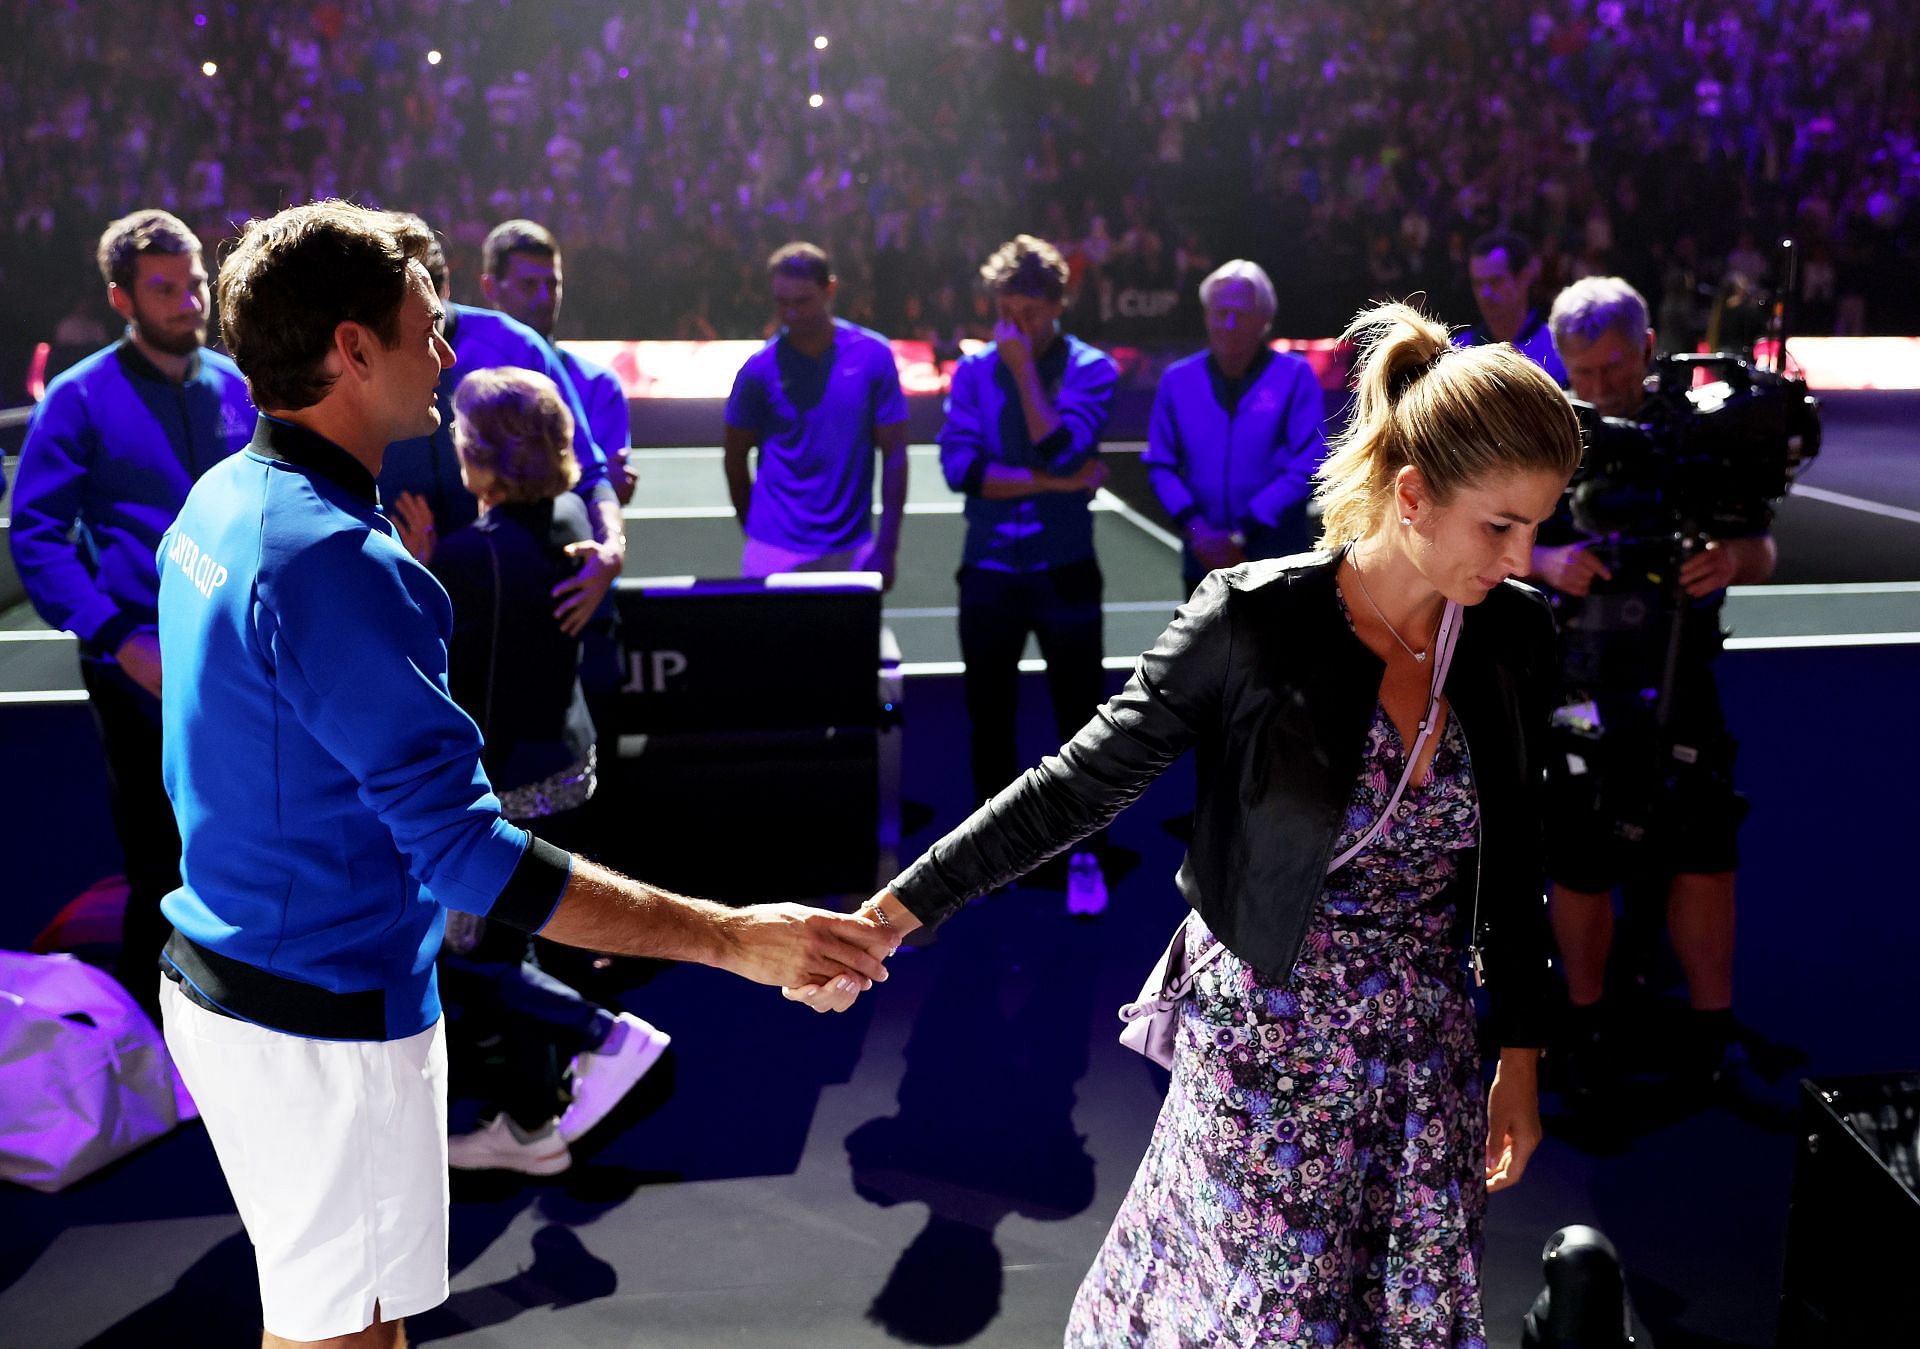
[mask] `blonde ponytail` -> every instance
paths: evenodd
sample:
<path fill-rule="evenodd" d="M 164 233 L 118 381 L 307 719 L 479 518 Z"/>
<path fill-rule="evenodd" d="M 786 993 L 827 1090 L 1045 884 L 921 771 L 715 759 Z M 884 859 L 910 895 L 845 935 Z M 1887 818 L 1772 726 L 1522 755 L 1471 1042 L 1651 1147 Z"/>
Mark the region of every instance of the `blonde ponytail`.
<path fill-rule="evenodd" d="M 1354 370 L 1355 402 L 1349 426 L 1334 440 L 1315 487 L 1322 514 L 1322 547 L 1336 548 L 1370 534 L 1388 510 L 1399 469 L 1411 465 L 1419 470 L 1438 503 L 1444 504 L 1461 487 L 1504 472 L 1543 470 L 1570 476 L 1582 455 L 1578 423 L 1562 391 L 1531 361 L 1508 344 L 1453 347 L 1446 328 L 1410 304 L 1389 302 L 1359 313 L 1342 336 L 1359 350 Z"/>

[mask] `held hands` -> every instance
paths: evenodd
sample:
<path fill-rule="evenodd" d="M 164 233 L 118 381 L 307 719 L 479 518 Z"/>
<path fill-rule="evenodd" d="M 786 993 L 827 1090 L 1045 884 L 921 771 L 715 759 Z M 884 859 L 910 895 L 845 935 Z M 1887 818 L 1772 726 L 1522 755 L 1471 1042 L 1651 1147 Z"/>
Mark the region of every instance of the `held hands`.
<path fill-rule="evenodd" d="M 1189 539 L 1195 555 L 1207 570 L 1216 570 L 1238 565 L 1248 560 L 1244 550 L 1234 539 L 1230 532 L 1216 529 L 1204 521 L 1196 518 L 1189 526 Z"/>
<path fill-rule="evenodd" d="M 1539 1114 L 1537 1075 L 1538 1050 L 1512 1049 L 1503 1051 L 1489 1095 L 1488 1132 L 1484 1155 L 1486 1187 L 1490 1193 L 1511 1187 L 1520 1180 L 1543 1135 Z"/>
<path fill-rule="evenodd" d="M 424 565 L 430 561 L 436 547 L 437 535 L 431 508 L 425 498 L 418 493 L 407 491 L 399 494 L 389 515 L 395 526 L 403 545 L 413 557 Z"/>
<path fill-rule="evenodd" d="M 862 924 L 866 931 L 885 943 L 886 954 L 891 955 L 903 936 L 921 924 L 888 890 L 882 890 L 846 920 Z M 821 1013 L 844 1011 L 852 1005 L 860 993 L 871 987 L 871 981 L 863 982 L 847 973 L 825 980 L 810 980 L 783 987 L 783 997 L 802 1003 Z"/>
<path fill-rule="evenodd" d="M 1056 490 L 1063 492 L 1084 492 L 1090 497 L 1097 494 L 1109 475 L 1109 469 L 1105 462 L 1098 458 L 1088 458 L 1073 474 L 1052 479 Z"/>
<path fill-rule="evenodd" d="M 621 451 L 611 462 L 609 477 L 619 503 L 623 506 L 630 504 L 637 486 L 637 458 L 631 449 Z"/>
<path fill-rule="evenodd" d="M 1718 540 L 1708 540 L 1703 548 L 1684 562 L 1679 573 L 1680 584 L 1690 597 L 1703 598 L 1731 584 L 1735 579 L 1738 569 L 1738 562 L 1731 550 Z"/>
<path fill-rule="evenodd" d="M 844 990 L 848 1005 L 855 995 L 888 977 L 884 962 L 895 948 L 897 939 L 882 926 L 857 915 L 844 915 L 792 903 L 760 905 L 731 912 L 725 917 L 725 950 L 718 962 L 721 968 L 757 983 L 782 986 L 792 998 L 792 989 L 798 986 Z"/>
<path fill-rule="evenodd" d="M 550 593 L 558 602 L 554 614 L 563 632 L 570 636 L 579 636 L 624 566 L 624 551 L 621 545 L 613 542 L 581 541 L 567 546 L 565 550 L 570 557 L 584 559 L 574 575 L 555 586 Z"/>
<path fill-rule="evenodd" d="M 1597 540 L 1588 540 L 1559 547 L 1534 547 L 1532 554 L 1532 575 L 1563 594 L 1574 597 L 1588 596 L 1595 578 L 1612 580 L 1612 574 L 1592 551 Z"/>
<path fill-rule="evenodd" d="M 131 633 L 114 652 L 114 659 L 124 673 L 149 694 L 157 698 L 161 695 L 162 677 L 160 649 L 157 636 L 154 632 L 142 630 Z"/>

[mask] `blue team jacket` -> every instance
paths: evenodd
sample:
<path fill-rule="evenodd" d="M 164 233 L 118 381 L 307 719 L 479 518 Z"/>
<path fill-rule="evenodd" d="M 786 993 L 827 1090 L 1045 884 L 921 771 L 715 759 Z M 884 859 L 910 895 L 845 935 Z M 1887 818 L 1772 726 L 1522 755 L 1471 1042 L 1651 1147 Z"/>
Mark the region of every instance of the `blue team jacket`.
<path fill-rule="evenodd" d="M 398 1040 L 431 1026 L 440 1013 L 434 970 L 447 905 L 534 931 L 552 915 L 569 876 L 570 858 L 504 820 L 480 762 L 480 732 L 449 695 L 446 662 L 453 615 L 445 589 L 405 551 L 375 504 L 373 476 L 338 447 L 302 427 L 262 416 L 252 444 L 202 477 L 162 542 L 159 637 L 167 675 L 162 696 L 163 776 L 183 836 L 182 883 L 161 905 L 177 931 L 164 956 L 188 997 L 226 1014 L 313 1039 Z"/>
<path fill-rule="evenodd" d="M 1045 493 L 1010 499 L 988 499 L 979 493 L 990 462 L 1068 476 L 1096 453 L 1111 409 L 1118 370 L 1108 355 L 1069 335 L 1062 335 L 1039 359 L 1036 369 L 1053 399 L 1062 424 L 1039 445 L 1029 437 L 1015 382 L 992 346 L 964 358 L 955 369 L 946 406 L 946 421 L 938 438 L 943 472 L 951 489 L 966 494 L 963 565 L 1013 572 L 1038 571 L 1094 558 L 1092 518 L 1083 493 Z"/>
<path fill-rule="evenodd" d="M 1313 475 L 1325 457 L 1324 400 L 1318 381 L 1306 361 L 1290 354 L 1274 353 L 1250 379 L 1231 411 L 1222 401 L 1220 372 L 1206 351 L 1168 366 L 1157 389 L 1144 459 L 1155 494 L 1179 525 L 1197 516 L 1215 528 L 1238 531 L 1278 525 L 1284 512 L 1308 499 Z"/>
<path fill-rule="evenodd" d="M 134 631 L 155 627 L 158 581 L 154 551 L 197 478 L 249 442 L 256 418 L 243 378 L 229 357 L 204 349 L 195 355 L 185 380 L 176 385 L 151 364 L 128 338 L 93 354 L 55 378 L 32 415 L 21 453 L 12 507 L 11 547 L 16 568 L 34 608 L 48 625 L 74 633 L 90 654 L 108 658 Z"/>

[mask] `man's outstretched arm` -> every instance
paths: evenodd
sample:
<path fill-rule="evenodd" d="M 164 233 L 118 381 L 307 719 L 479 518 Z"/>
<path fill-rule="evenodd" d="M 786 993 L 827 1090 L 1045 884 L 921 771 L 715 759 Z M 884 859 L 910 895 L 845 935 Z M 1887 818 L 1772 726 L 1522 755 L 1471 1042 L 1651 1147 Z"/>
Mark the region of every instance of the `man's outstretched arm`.
<path fill-rule="evenodd" d="M 793 904 L 760 905 L 737 909 L 659 889 L 576 856 L 558 906 L 540 933 L 551 940 L 603 952 L 686 961 L 713 966 L 758 983 L 780 986 L 827 985 L 843 979 L 842 990 L 856 993 L 887 977 L 884 963 L 899 938 L 872 918 L 844 915 Z"/>

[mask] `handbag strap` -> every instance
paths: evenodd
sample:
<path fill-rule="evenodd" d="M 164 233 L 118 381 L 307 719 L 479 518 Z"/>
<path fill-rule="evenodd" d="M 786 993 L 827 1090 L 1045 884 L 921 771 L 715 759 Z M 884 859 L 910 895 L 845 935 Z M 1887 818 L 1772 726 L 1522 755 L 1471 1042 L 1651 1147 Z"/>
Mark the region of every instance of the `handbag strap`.
<path fill-rule="evenodd" d="M 1461 606 L 1448 600 L 1435 639 L 1435 663 L 1430 684 L 1428 704 L 1420 722 L 1415 740 L 1408 751 L 1403 771 L 1386 805 L 1367 830 L 1347 849 L 1329 863 L 1328 874 L 1344 866 L 1370 844 L 1387 825 L 1411 781 L 1422 752 L 1437 727 L 1439 705 L 1458 635 Z"/>
<path fill-rule="evenodd" d="M 1457 641 L 1463 610 L 1457 602 L 1447 601 L 1435 639 L 1435 662 L 1430 683 L 1428 703 L 1401 775 L 1384 809 L 1356 842 L 1328 863 L 1328 875 L 1347 864 L 1375 839 L 1388 823 L 1407 789 L 1424 748 L 1437 728 L 1439 704 Z M 1178 960 L 1169 951 L 1168 972 L 1179 971 L 1166 985 L 1162 997 L 1176 1001 L 1185 997 L 1199 974 L 1228 948 L 1220 941 L 1193 962 L 1185 960 L 1186 919 L 1182 920 L 1173 940 L 1180 948 Z"/>

